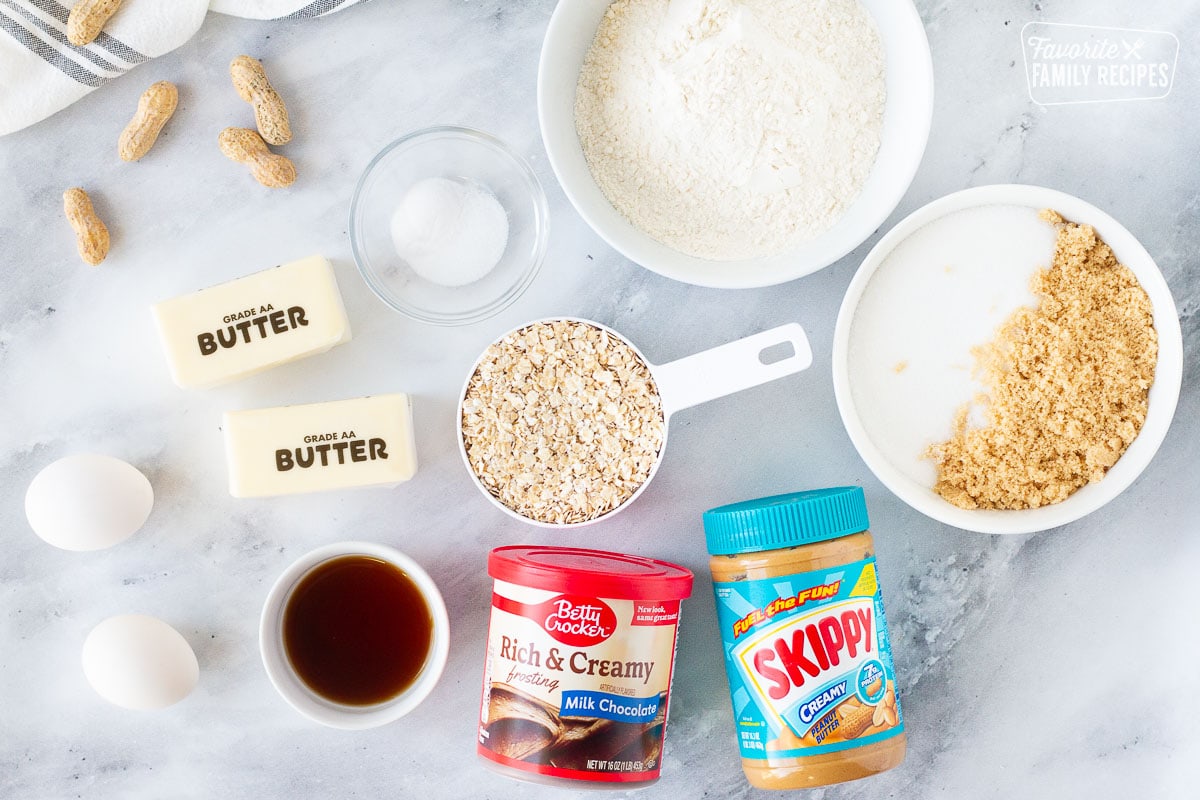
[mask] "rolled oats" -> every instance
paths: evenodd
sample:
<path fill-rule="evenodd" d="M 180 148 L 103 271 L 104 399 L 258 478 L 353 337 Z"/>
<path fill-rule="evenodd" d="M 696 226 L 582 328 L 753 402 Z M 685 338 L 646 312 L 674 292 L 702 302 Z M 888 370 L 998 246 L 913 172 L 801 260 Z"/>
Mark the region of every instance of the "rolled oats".
<path fill-rule="evenodd" d="M 577 321 L 556 320 L 530 324 L 489 346 L 468 384 L 462 406 L 463 440 L 469 464 L 485 488 L 504 505 L 526 518 L 549 523 L 574 523 L 596 519 L 627 502 L 650 475 L 664 440 L 665 419 L 659 394 L 646 362 L 625 342 L 596 326 Z"/>

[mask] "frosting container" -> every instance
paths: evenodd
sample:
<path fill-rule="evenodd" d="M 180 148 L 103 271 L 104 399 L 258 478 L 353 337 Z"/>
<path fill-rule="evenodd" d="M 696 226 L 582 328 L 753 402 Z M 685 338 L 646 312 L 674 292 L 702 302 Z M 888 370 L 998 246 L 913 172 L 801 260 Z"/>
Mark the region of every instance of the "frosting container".
<path fill-rule="evenodd" d="M 860 487 L 841 487 L 764 498 L 712 509 L 703 514 L 717 609 L 744 773 L 753 786 L 766 789 L 796 789 L 814 787 L 870 776 L 901 764 L 906 748 L 903 717 L 898 702 L 895 673 L 864 497 Z"/>
<path fill-rule="evenodd" d="M 681 601 L 690 595 L 694 575 L 686 568 L 654 559 L 594 550 L 559 547 L 513 546 L 493 549 L 487 566 L 494 585 L 479 721 L 477 752 L 491 769 L 521 780 L 578 788 L 584 783 L 630 786 L 655 782 L 660 772 Z"/>

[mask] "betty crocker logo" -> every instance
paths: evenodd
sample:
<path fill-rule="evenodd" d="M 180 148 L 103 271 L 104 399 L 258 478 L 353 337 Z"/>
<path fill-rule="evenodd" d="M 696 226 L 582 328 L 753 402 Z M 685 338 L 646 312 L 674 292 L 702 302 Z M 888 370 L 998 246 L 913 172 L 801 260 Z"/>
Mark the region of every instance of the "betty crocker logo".
<path fill-rule="evenodd" d="M 616 630 L 618 623 L 616 614 L 612 608 L 598 598 L 569 595 L 561 595 L 537 604 L 527 604 L 493 593 L 493 606 L 510 613 L 530 619 L 538 623 L 551 637 L 564 644 L 579 647 L 591 646 L 607 640 Z"/>
<path fill-rule="evenodd" d="M 590 646 L 605 641 L 614 633 L 617 626 L 616 613 L 600 599 L 561 595 L 540 605 L 541 625 L 551 637 L 565 644 L 573 646 Z"/>

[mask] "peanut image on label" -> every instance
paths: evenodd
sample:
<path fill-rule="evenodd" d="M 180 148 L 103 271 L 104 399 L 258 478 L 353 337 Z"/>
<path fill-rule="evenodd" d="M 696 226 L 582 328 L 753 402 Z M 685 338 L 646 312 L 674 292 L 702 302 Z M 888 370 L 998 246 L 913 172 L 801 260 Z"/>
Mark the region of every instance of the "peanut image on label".
<path fill-rule="evenodd" d="M 888 680 L 886 691 L 877 705 L 865 704 L 855 696 L 843 701 L 823 715 L 803 737 L 799 737 L 787 726 L 778 737 L 765 744 L 767 752 L 794 750 L 824 744 L 848 741 L 884 731 L 897 725 L 899 721 L 894 682 Z M 869 694 L 874 694 L 880 687 L 881 677 L 867 687 Z"/>

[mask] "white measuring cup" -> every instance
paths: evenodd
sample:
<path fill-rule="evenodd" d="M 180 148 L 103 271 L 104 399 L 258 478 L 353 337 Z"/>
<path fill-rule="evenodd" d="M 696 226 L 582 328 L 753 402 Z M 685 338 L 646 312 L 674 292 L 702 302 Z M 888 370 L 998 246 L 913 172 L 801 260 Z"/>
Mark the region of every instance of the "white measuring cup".
<path fill-rule="evenodd" d="M 680 411 L 803 371 L 812 364 L 812 352 L 803 328 L 797 323 L 789 323 L 664 364 L 655 365 L 627 338 L 602 323 L 580 318 L 561 316 L 535 320 L 516 327 L 494 341 L 498 342 L 531 325 L 564 321 L 585 324 L 606 332 L 629 347 L 646 365 L 657 388 L 664 417 L 663 437 L 655 462 L 646 479 L 625 502 L 598 517 L 577 522 L 563 523 L 546 522 L 527 517 L 510 508 L 489 492 L 472 468 L 467 455 L 462 429 L 463 405 L 471 380 L 486 355 L 486 349 L 471 367 L 461 392 L 456 426 L 460 455 L 477 488 L 498 508 L 515 519 L 541 527 L 559 529 L 582 527 L 611 517 L 633 503 L 651 482 L 661 465 L 666 448 L 671 416 Z M 768 362 L 764 361 L 764 353 L 790 344 L 791 353 Z"/>

